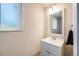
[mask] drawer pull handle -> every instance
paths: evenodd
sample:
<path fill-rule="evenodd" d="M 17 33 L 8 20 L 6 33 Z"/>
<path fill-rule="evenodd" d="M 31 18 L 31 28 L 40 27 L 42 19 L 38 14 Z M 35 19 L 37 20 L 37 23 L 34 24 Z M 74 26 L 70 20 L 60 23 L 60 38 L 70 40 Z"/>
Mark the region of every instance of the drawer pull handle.
<path fill-rule="evenodd" d="M 46 49 L 46 53 L 50 54 L 51 53 L 47 50 Z"/>

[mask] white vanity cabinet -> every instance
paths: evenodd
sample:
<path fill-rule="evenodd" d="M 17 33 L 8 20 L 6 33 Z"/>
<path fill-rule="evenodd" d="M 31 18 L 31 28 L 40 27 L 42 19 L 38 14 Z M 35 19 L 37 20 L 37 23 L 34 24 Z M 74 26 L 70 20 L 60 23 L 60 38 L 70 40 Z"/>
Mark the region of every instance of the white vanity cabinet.
<path fill-rule="evenodd" d="M 44 56 L 62 56 L 64 52 L 63 49 L 64 51 L 64 39 L 56 38 L 58 39 L 52 39 L 51 37 L 47 37 L 49 38 L 46 38 L 42 40 L 41 41 L 41 55 Z"/>

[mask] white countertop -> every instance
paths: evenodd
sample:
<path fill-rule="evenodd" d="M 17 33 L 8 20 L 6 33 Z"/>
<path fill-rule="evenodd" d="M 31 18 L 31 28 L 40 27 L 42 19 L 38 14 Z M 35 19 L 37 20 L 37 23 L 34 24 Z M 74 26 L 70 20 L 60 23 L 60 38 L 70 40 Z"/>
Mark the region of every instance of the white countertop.
<path fill-rule="evenodd" d="M 41 41 L 46 42 L 52 44 L 59 47 L 62 47 L 64 43 L 64 39 L 59 38 L 53 39 L 52 37 L 48 37 L 44 39 Z"/>

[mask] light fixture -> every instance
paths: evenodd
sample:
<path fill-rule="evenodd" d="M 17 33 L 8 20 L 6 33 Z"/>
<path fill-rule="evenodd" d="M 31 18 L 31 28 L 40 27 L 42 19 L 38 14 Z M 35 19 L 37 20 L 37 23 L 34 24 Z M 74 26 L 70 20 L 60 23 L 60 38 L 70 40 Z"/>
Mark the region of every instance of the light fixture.
<path fill-rule="evenodd" d="M 48 11 L 48 15 L 52 14 L 53 11 L 52 8 L 49 8 Z"/>
<path fill-rule="evenodd" d="M 52 7 L 53 11 L 54 11 L 58 9 L 56 5 Z"/>
<path fill-rule="evenodd" d="M 59 8 L 55 5 L 53 6 L 52 7 L 48 9 L 48 15 L 59 12 L 61 9 Z"/>

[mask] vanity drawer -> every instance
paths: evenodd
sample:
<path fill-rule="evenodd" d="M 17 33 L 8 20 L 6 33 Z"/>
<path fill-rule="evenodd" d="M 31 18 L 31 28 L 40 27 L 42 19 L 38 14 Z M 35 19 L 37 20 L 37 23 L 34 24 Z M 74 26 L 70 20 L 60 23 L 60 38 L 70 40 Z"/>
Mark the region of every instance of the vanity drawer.
<path fill-rule="evenodd" d="M 52 49 L 44 49 L 43 51 L 44 55 L 49 56 L 61 56 L 62 55 L 60 51 L 59 52 L 51 50 Z"/>
<path fill-rule="evenodd" d="M 61 56 L 62 55 L 62 51 L 61 50 L 57 50 L 57 51 L 53 49 L 45 48 L 43 48 L 42 51 L 43 55 L 50 56 Z"/>
<path fill-rule="evenodd" d="M 60 48 L 61 48 L 63 47 L 59 47 L 46 42 L 41 42 L 41 44 L 42 48 L 54 50 L 52 51 L 58 51 L 59 50 L 60 52 Z"/>

